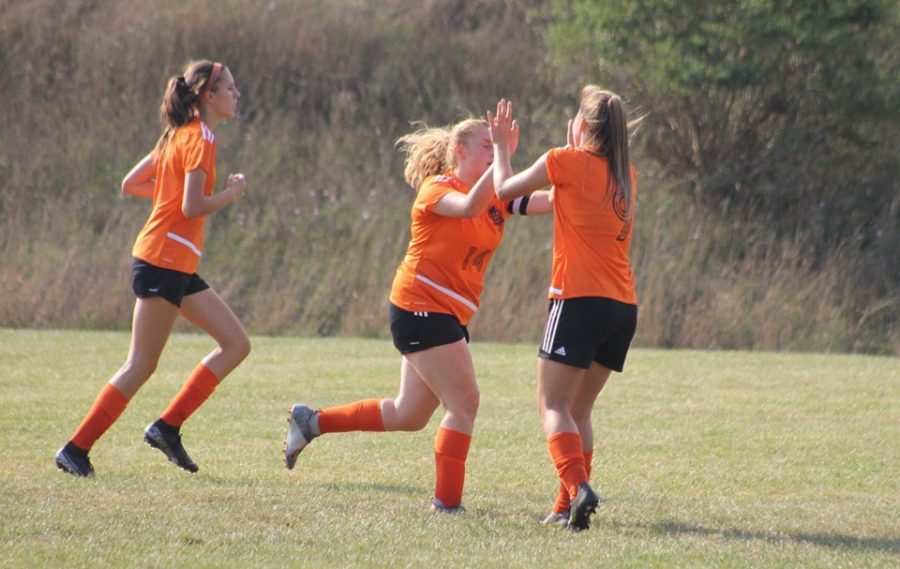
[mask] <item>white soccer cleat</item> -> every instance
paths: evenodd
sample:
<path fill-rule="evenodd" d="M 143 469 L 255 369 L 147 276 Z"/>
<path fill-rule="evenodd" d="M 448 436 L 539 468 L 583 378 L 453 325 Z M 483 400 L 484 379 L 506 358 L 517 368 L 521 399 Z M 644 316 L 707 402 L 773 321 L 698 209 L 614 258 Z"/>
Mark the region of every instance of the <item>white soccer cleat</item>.
<path fill-rule="evenodd" d="M 569 519 L 569 511 L 559 513 L 552 511 L 539 523 L 546 525 L 559 525 L 565 527 L 568 525 Z"/>
<path fill-rule="evenodd" d="M 459 514 L 467 512 L 465 508 L 462 504 L 455 506 L 449 507 L 445 506 L 441 500 L 434 498 L 431 504 L 431 511 L 434 512 L 449 514 Z"/>
<path fill-rule="evenodd" d="M 292 406 L 288 419 L 289 426 L 286 438 L 284 444 L 284 461 L 288 470 L 292 470 L 300 453 L 317 435 L 313 433 L 310 424 L 318 412 L 303 404 L 296 404 Z"/>

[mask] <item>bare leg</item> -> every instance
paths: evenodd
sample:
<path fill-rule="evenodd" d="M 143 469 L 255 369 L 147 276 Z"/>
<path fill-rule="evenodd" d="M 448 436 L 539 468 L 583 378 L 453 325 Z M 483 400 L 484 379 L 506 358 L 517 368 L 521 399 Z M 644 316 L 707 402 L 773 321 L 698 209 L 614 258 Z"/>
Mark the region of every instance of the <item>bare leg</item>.
<path fill-rule="evenodd" d="M 578 432 L 578 427 L 573 418 L 571 410 L 577 389 L 585 374 L 585 370 L 556 362 L 543 358 L 538 359 L 538 406 L 546 437 L 562 432 Z"/>
<path fill-rule="evenodd" d="M 249 355 L 251 348 L 249 338 L 237 317 L 220 296 L 212 288 L 184 297 L 180 311 L 182 316 L 212 337 L 219 345 L 201 361 L 221 381 Z"/>
<path fill-rule="evenodd" d="M 460 340 L 451 344 L 440 346 L 412 354 L 408 354 L 406 358 L 424 383 L 440 401 L 445 409 L 445 414 L 440 426 L 471 436 L 479 403 L 480 394 L 475 377 L 474 366 L 465 340 Z"/>
<path fill-rule="evenodd" d="M 153 297 L 136 300 L 133 316 L 131 343 L 126 363 L 116 372 L 109 382 L 119 390 L 126 398 L 131 399 L 156 369 L 160 357 L 171 332 L 178 310 L 176 306 L 161 297 Z"/>
<path fill-rule="evenodd" d="M 381 399 L 380 406 L 384 426 L 386 431 L 418 431 L 425 427 L 440 403 L 439 399 L 423 380 L 407 358 L 403 357 L 401 365 L 401 379 L 399 393 L 394 399 Z"/>
<path fill-rule="evenodd" d="M 591 414 L 596 400 L 600 392 L 604 387 L 612 371 L 593 361 L 591 365 L 578 383 L 570 408 L 573 419 L 582 438 L 584 452 L 589 452 L 593 449 L 594 441 Z"/>
<path fill-rule="evenodd" d="M 466 462 L 471 442 L 480 396 L 468 347 L 464 339 L 453 343 L 433 348 L 407 356 L 408 361 L 444 407 L 445 413 L 435 438 L 434 452 L 435 464 L 435 490 L 432 508 L 438 512 L 456 513 L 462 510 L 461 503 L 465 480 Z"/>

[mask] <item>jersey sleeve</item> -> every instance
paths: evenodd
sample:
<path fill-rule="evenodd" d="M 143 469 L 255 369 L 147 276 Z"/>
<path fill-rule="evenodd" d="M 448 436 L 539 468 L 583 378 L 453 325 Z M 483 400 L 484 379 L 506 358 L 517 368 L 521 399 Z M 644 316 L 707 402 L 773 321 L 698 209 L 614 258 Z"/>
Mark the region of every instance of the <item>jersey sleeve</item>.
<path fill-rule="evenodd" d="M 183 165 L 185 173 L 200 169 L 204 170 L 208 175 L 212 170 L 215 159 L 215 142 L 211 138 L 204 135 L 204 131 L 201 130 L 193 133 L 185 140 L 184 149 L 184 161 Z"/>
<path fill-rule="evenodd" d="M 441 175 L 424 182 L 420 188 L 413 207 L 418 210 L 424 213 L 431 212 L 435 204 L 447 194 L 456 190 L 449 180 L 445 180 Z"/>
<path fill-rule="evenodd" d="M 556 186 L 564 169 L 564 156 L 566 149 L 564 148 L 553 148 L 547 154 L 546 167 L 548 176 L 553 186 Z"/>

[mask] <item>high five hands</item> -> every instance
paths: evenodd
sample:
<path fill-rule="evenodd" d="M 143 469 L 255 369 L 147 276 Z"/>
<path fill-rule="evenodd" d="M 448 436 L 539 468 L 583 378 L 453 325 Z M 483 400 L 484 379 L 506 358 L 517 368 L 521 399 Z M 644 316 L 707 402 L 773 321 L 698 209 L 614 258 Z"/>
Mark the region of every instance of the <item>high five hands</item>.
<path fill-rule="evenodd" d="M 519 128 L 517 121 L 513 119 L 513 107 L 512 103 L 502 98 L 497 104 L 496 112 L 496 116 L 492 114 L 488 109 L 487 114 L 487 119 L 490 129 L 490 134 L 493 144 L 498 145 L 505 144 L 509 150 L 510 157 L 514 154 L 518 146 Z"/>

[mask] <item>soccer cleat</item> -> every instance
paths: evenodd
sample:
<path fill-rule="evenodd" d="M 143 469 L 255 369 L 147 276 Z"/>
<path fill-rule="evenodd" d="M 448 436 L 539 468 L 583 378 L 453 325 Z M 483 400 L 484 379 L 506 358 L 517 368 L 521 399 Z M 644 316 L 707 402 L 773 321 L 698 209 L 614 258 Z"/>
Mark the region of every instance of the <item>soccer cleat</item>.
<path fill-rule="evenodd" d="M 559 525 L 565 527 L 568 525 L 569 519 L 569 511 L 559 513 L 552 511 L 539 523 L 546 525 Z"/>
<path fill-rule="evenodd" d="M 462 504 L 452 507 L 448 507 L 443 504 L 441 500 L 434 498 L 431 504 L 431 511 L 436 512 L 450 514 L 458 514 L 466 512 L 465 508 Z"/>
<path fill-rule="evenodd" d="M 80 449 L 69 443 L 57 451 L 55 458 L 56 466 L 63 471 L 79 477 L 94 477 L 95 473 L 87 452 Z"/>
<path fill-rule="evenodd" d="M 295 404 L 292 407 L 287 420 L 289 425 L 288 431 L 284 444 L 284 462 L 288 470 L 292 470 L 300 453 L 318 435 L 313 433 L 310 423 L 319 412 L 303 404 Z"/>
<path fill-rule="evenodd" d="M 192 473 L 198 472 L 199 468 L 187 454 L 181 442 L 181 433 L 177 431 L 169 433 L 165 431 L 158 426 L 158 422 L 154 422 L 147 427 L 144 433 L 144 439 L 146 443 L 164 453 L 171 462 L 184 469 Z"/>
<path fill-rule="evenodd" d="M 590 517 L 596 510 L 599 501 L 599 497 L 593 490 L 587 482 L 581 482 L 578 487 L 578 491 L 574 500 L 572 501 L 570 511 L 571 512 L 568 527 L 576 532 L 590 528 Z"/>

